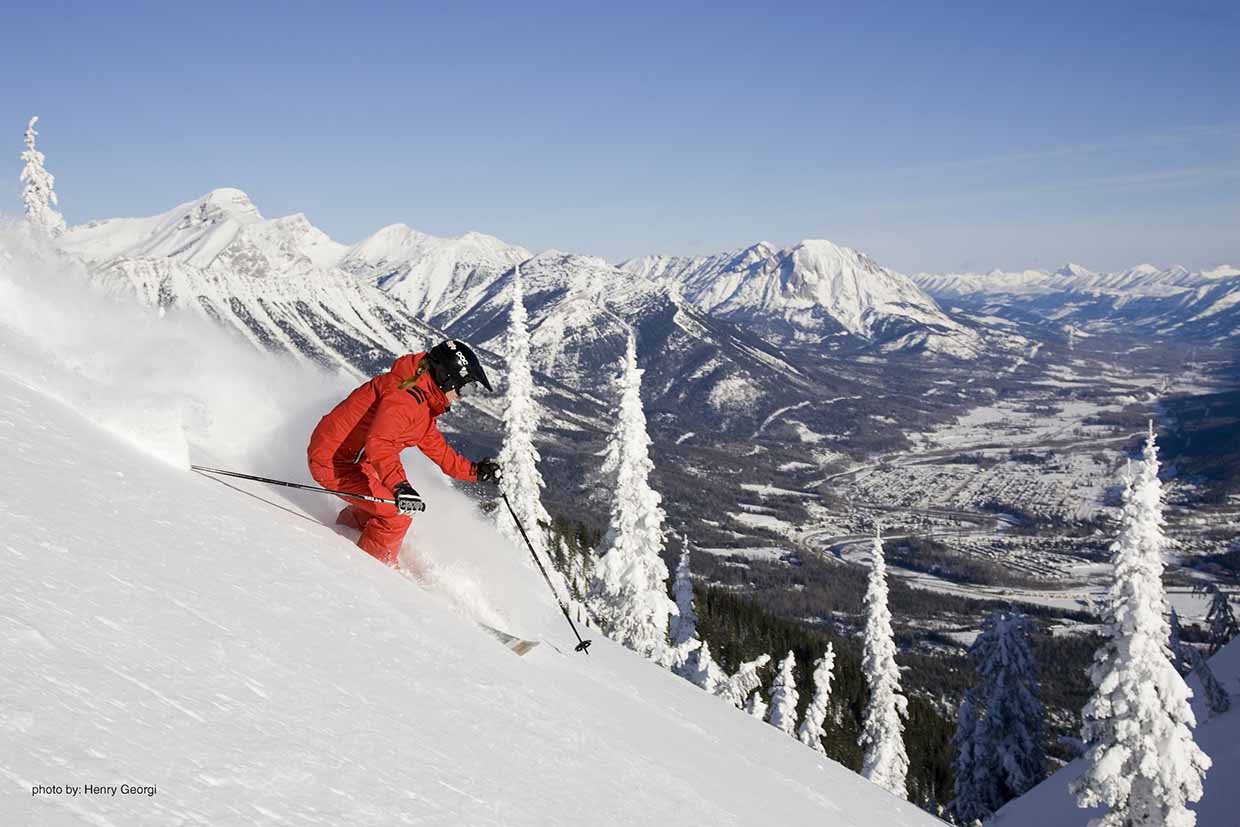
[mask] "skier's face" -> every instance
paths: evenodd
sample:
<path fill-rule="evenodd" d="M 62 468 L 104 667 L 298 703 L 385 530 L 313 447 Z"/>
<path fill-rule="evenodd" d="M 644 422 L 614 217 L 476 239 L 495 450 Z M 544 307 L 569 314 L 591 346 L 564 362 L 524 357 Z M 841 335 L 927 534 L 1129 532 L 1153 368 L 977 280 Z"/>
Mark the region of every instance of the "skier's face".
<path fill-rule="evenodd" d="M 456 391 L 457 396 L 454 398 L 468 398 L 477 396 L 481 391 L 481 386 L 475 381 L 469 381 L 459 387 Z"/>
<path fill-rule="evenodd" d="M 460 396 L 457 390 L 453 389 L 445 392 L 445 396 L 449 404 L 456 402 L 460 397 Z"/>

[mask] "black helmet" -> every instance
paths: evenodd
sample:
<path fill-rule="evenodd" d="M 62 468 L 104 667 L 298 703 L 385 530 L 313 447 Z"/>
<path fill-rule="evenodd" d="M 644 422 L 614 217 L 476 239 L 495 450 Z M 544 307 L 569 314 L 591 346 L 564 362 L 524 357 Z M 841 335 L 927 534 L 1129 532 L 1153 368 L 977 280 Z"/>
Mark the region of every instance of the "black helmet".
<path fill-rule="evenodd" d="M 464 387 L 473 382 L 478 382 L 488 391 L 493 391 L 492 387 L 480 362 L 471 348 L 464 343 L 456 340 L 446 340 L 430 350 L 427 355 L 429 369 L 435 382 L 444 393 L 455 390 L 460 393 Z"/>

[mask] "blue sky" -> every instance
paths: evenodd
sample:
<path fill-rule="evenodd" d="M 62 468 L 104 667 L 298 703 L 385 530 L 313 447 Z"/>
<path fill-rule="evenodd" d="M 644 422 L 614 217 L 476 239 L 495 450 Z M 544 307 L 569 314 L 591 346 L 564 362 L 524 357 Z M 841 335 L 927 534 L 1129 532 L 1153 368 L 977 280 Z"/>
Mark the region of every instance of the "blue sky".
<path fill-rule="evenodd" d="M 1148 262 L 1196 267 L 1240 261 L 1240 9 L 1234 2 L 1018 4 L 990 3 L 530 3 L 209 3 L 27 3 L 6 9 L 0 63 L 0 123 L 10 136 L 12 175 L 0 194 L 0 212 L 17 213 L 22 131 L 30 114 L 40 115 L 40 140 L 70 224 L 103 217 L 154 214 L 224 185 L 244 189 L 268 217 L 297 212 L 347 244 L 398 220 L 439 235 L 478 229 L 536 250 L 553 247 L 617 260 L 646 253 L 705 253 L 765 240 L 783 244 L 814 236 L 853 246 L 902 271 L 1045 267 L 1072 260 L 1100 270 Z"/>

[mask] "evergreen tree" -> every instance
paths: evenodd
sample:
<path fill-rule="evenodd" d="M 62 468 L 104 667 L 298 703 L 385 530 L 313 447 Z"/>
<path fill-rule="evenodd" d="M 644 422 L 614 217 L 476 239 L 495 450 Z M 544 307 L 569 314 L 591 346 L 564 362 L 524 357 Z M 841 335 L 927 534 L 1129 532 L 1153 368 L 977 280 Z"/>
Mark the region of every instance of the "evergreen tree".
<path fill-rule="evenodd" d="M 24 165 L 19 177 L 24 184 L 22 197 L 29 224 L 53 237 L 58 236 L 65 231 L 65 220 L 53 206 L 59 204 L 54 188 L 54 176 L 43 167 L 45 155 L 36 148 L 36 133 L 35 126 L 38 120 L 37 115 L 29 121 L 25 136 L 25 150 L 20 156 Z"/>
<path fill-rule="evenodd" d="M 551 528 L 547 533 L 554 564 L 563 576 L 575 604 L 576 613 L 580 618 L 584 607 L 582 601 L 587 597 L 590 586 L 590 573 L 595 554 L 594 547 L 589 537 L 589 529 L 581 523 L 575 523 L 563 517 L 553 517 Z"/>
<path fill-rule="evenodd" d="M 506 496 L 540 558 L 550 559 L 546 530 L 552 520 L 542 504 L 540 494 L 545 485 L 537 466 L 540 455 L 533 442 L 540 421 L 540 409 L 534 395 L 534 383 L 530 359 L 530 342 L 520 269 L 519 264 L 514 270 L 506 349 L 508 366 L 503 415 L 504 438 L 498 461 L 504 472 L 499 485 L 500 492 Z M 524 546 L 524 541 L 507 508 L 501 504 L 496 510 L 497 525 L 500 532 L 518 547 Z M 571 600 L 567 587 L 555 573 L 556 568 L 547 567 L 557 586 Z"/>
<path fill-rule="evenodd" d="M 971 825 L 989 816 L 991 811 L 978 792 L 976 781 L 975 747 L 977 716 L 974 690 L 967 690 L 957 712 L 956 731 L 953 742 L 955 757 L 954 771 L 955 778 L 953 808 L 958 824 Z"/>
<path fill-rule="evenodd" d="M 577 605 L 579 615 L 584 601 L 589 592 L 591 580 L 591 565 L 593 558 L 591 553 L 584 550 L 580 552 L 567 554 L 561 570 L 572 596 Z"/>
<path fill-rule="evenodd" d="M 799 697 L 795 681 L 795 656 L 790 650 L 786 657 L 780 662 L 777 673 L 771 687 L 771 706 L 769 716 L 769 723 L 789 736 L 794 736 L 797 720 L 797 705 Z"/>
<path fill-rule="evenodd" d="M 666 654 L 669 617 L 677 612 L 676 606 L 666 594 L 667 568 L 661 557 L 664 541 L 664 515 L 659 494 L 650 486 L 649 477 L 654 467 L 649 454 L 650 441 L 640 395 L 642 370 L 637 367 L 635 340 L 630 336 L 621 368 L 620 399 L 615 428 L 609 442 L 605 468 L 615 474 L 616 490 L 610 525 L 605 543 L 607 550 L 595 567 L 595 581 L 592 595 L 595 612 L 608 635 L 644 656 L 672 661 Z"/>
<path fill-rule="evenodd" d="M 1227 595 L 1218 587 L 1214 586 L 1211 604 L 1208 610 L 1206 619 L 1209 625 L 1210 643 L 1209 654 L 1213 655 L 1240 633 L 1240 628 L 1232 611 Z"/>
<path fill-rule="evenodd" d="M 759 687 L 753 691 L 745 705 L 744 709 L 750 716 L 761 720 L 765 720 L 768 710 L 768 706 L 762 695 L 761 688 Z"/>
<path fill-rule="evenodd" d="M 866 778 L 902 798 L 907 797 L 906 779 L 909 763 L 903 739 L 903 718 L 907 716 L 907 699 L 901 694 L 899 669 L 895 661 L 896 650 L 888 605 L 888 594 L 881 536 L 877 532 L 873 544 L 872 563 L 865 599 L 866 617 L 863 640 L 863 669 L 870 695 L 865 709 L 862 731 L 858 742 L 864 751 L 862 773 Z"/>
<path fill-rule="evenodd" d="M 999 610 L 989 617 L 970 651 L 983 684 L 979 695 L 985 702 L 977 718 L 973 759 L 978 799 L 990 814 L 1007 802 L 1032 788 L 1044 778 L 1045 749 L 1043 740 L 1045 714 L 1028 634 L 1028 622 L 1020 612 Z"/>
<path fill-rule="evenodd" d="M 697 617 L 693 602 L 693 583 L 690 568 L 690 552 L 687 538 L 684 538 L 684 546 L 677 569 L 673 588 L 678 614 L 673 620 L 672 629 L 672 646 L 680 647 L 697 637 Z"/>
<path fill-rule="evenodd" d="M 1127 474 L 1119 536 L 1112 546 L 1114 573 L 1104 617 L 1109 638 L 1096 655 L 1089 674 L 1095 691 L 1083 711 L 1082 739 L 1087 743 L 1086 770 L 1071 786 L 1080 807 L 1107 807 L 1107 813 L 1093 823 L 1100 827 L 1129 827 L 1133 825 L 1192 827 L 1197 817 L 1186 805 L 1201 799 L 1203 778 L 1212 763 L 1193 741 L 1194 716 L 1189 704 L 1191 691 L 1170 663 L 1166 597 L 1161 580 L 1164 566 L 1163 553 L 1168 544 L 1163 530 L 1162 497 L 1153 424 L 1135 478 Z"/>
<path fill-rule="evenodd" d="M 835 657 L 833 644 L 828 642 L 826 650 L 815 666 L 813 674 L 814 693 L 798 732 L 798 737 L 803 743 L 821 753 L 826 754 L 821 739 L 825 732 L 824 725 L 829 706 L 832 675 Z"/>
<path fill-rule="evenodd" d="M 746 697 L 760 687 L 762 679 L 760 671 L 770 660 L 769 654 L 764 654 L 752 660 L 741 664 L 735 673 L 729 677 L 724 672 L 724 677 L 716 686 L 714 694 L 739 708 L 743 707 Z"/>
<path fill-rule="evenodd" d="M 682 666 L 678 671 L 680 675 L 705 691 L 715 694 L 727 681 L 728 677 L 713 659 L 707 643 L 703 640 L 698 647 L 692 650 Z"/>

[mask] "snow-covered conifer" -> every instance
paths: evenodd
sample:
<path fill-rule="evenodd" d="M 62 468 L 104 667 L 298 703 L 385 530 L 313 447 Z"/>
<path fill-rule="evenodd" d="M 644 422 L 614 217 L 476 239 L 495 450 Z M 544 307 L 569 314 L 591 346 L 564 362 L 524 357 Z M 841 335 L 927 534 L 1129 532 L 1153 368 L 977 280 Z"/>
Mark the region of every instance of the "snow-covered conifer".
<path fill-rule="evenodd" d="M 1082 736 L 1087 745 L 1085 771 L 1071 786 L 1081 807 L 1106 807 L 1106 814 L 1092 823 L 1100 827 L 1126 827 L 1139 824 L 1192 827 L 1197 819 L 1187 804 L 1201 799 L 1203 779 L 1212 762 L 1195 744 L 1192 733 L 1196 720 L 1188 702 L 1192 692 L 1170 662 L 1166 596 L 1161 580 L 1168 541 L 1163 530 L 1162 497 L 1153 425 L 1135 477 L 1127 474 L 1119 535 L 1112 547 L 1114 572 L 1104 616 L 1109 638 L 1096 655 L 1089 674 L 1095 691 L 1083 711 Z"/>
<path fill-rule="evenodd" d="M 798 737 L 803 743 L 821 753 L 825 753 L 825 748 L 822 744 L 821 738 L 825 732 L 824 726 L 829 704 L 833 669 L 835 656 L 833 644 L 828 643 L 826 651 L 816 663 L 813 674 L 814 693 L 798 732 Z"/>
<path fill-rule="evenodd" d="M 25 150 L 20 156 L 24 165 L 19 177 L 24 186 L 22 195 L 26 216 L 30 225 L 54 237 L 60 235 L 65 229 L 65 220 L 53 206 L 59 204 L 54 188 L 54 176 L 43 167 L 45 155 L 36 148 L 36 133 L 35 126 L 38 120 L 37 115 L 29 121 L 25 136 Z"/>
<path fill-rule="evenodd" d="M 953 744 L 955 752 L 954 771 L 955 780 L 952 806 L 958 824 L 971 825 L 986 818 L 992 812 L 979 795 L 976 782 L 975 748 L 977 713 L 974 690 L 968 690 L 958 708 L 955 734 Z"/>
<path fill-rule="evenodd" d="M 896 795 L 906 797 L 906 777 L 909 764 L 903 738 L 903 719 L 907 714 L 907 700 L 900 692 L 900 673 L 895 661 L 896 650 L 888 605 L 888 594 L 881 536 L 877 532 L 873 543 L 872 564 L 865 598 L 866 616 L 863 641 L 863 669 L 870 695 L 865 711 L 859 745 L 864 749 L 862 775 Z"/>
<path fill-rule="evenodd" d="M 973 760 L 978 800 L 988 809 L 986 815 L 1035 786 L 1044 776 L 1045 749 L 1043 740 L 1045 712 L 1041 699 L 1036 667 L 1031 651 L 1026 618 L 1020 612 L 999 610 L 988 617 L 971 650 L 982 685 L 977 719 Z"/>
<path fill-rule="evenodd" d="M 750 716 L 761 720 L 765 720 L 768 709 L 768 705 L 762 696 L 761 688 L 759 687 L 754 689 L 745 705 L 744 709 Z"/>
<path fill-rule="evenodd" d="M 1207 613 L 1206 619 L 1209 625 L 1210 643 L 1210 655 L 1214 654 L 1236 636 L 1240 634 L 1240 627 L 1232 611 L 1228 597 L 1221 589 L 1215 586 L 1210 606 Z"/>
<path fill-rule="evenodd" d="M 534 396 L 534 383 L 530 359 L 530 342 L 520 269 L 518 265 L 514 270 L 506 349 L 508 368 L 503 414 L 504 438 L 498 461 L 504 472 L 499 485 L 500 492 L 506 496 L 541 559 L 550 559 L 545 526 L 550 526 L 551 518 L 542 505 L 540 495 L 544 482 L 536 464 L 541 457 L 534 443 L 539 424 L 540 410 Z M 524 541 L 507 508 L 502 503 L 496 511 L 497 524 L 501 533 L 517 546 L 524 546 Z"/>
<path fill-rule="evenodd" d="M 770 702 L 769 723 L 789 736 L 794 736 L 797 720 L 797 706 L 799 696 L 795 680 L 795 655 L 790 651 L 780 663 L 771 687 Z"/>
<path fill-rule="evenodd" d="M 677 569 L 673 589 L 679 614 L 673 619 L 672 630 L 672 646 L 681 646 L 697 637 L 697 615 L 694 607 L 693 584 L 690 568 L 690 552 L 688 542 L 686 537 Z"/>
<path fill-rule="evenodd" d="M 676 606 L 666 594 L 667 568 L 661 557 L 664 541 L 664 516 L 659 495 L 648 482 L 653 466 L 649 452 L 650 442 L 640 394 L 642 370 L 637 367 L 635 340 L 630 336 L 621 366 L 620 399 L 615 428 L 609 442 L 606 467 L 615 473 L 616 484 L 611 522 L 605 543 L 606 551 L 595 567 L 595 582 L 592 595 L 595 612 L 608 635 L 646 657 L 660 657 L 667 645 L 669 617 L 677 612 Z"/>
<path fill-rule="evenodd" d="M 743 706 L 745 699 L 749 695 L 761 685 L 761 676 L 760 671 L 770 660 L 769 654 L 763 654 L 757 658 L 741 664 L 735 673 L 724 678 L 716 687 L 714 694 L 739 708 Z"/>
<path fill-rule="evenodd" d="M 727 675 L 714 661 L 706 642 L 702 641 L 699 646 L 692 650 L 678 673 L 691 682 L 714 695 L 727 680 Z"/>

